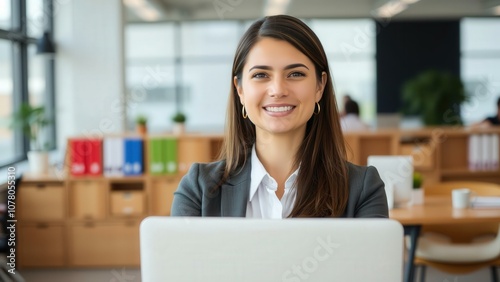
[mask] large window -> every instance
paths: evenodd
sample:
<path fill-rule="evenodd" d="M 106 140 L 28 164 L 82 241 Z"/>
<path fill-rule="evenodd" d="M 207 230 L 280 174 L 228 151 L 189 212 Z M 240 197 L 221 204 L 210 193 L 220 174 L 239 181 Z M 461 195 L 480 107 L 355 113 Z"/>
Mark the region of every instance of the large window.
<path fill-rule="evenodd" d="M 314 20 L 310 21 L 310 25 L 317 35 L 322 43 L 328 58 L 329 64 L 333 78 L 337 101 L 339 108 L 343 109 L 342 98 L 347 95 L 359 103 L 360 111 L 360 117 L 366 122 L 370 124 L 374 124 L 376 113 L 376 64 L 375 57 L 376 53 L 375 34 L 375 23 L 369 19 L 354 19 L 350 20 Z"/>
<path fill-rule="evenodd" d="M 4 29 L 6 30 L 11 28 L 11 0 L 0 0 L 0 29 Z"/>
<path fill-rule="evenodd" d="M 0 0 L 0 167 L 8 165 L 26 158 L 26 153 L 29 149 L 29 143 L 21 130 L 9 128 L 11 114 L 16 111 L 22 103 L 29 103 L 33 105 L 47 105 L 48 100 L 53 101 L 53 94 L 47 92 L 46 81 L 52 77 L 53 72 L 47 59 L 36 54 L 36 41 L 42 34 L 44 30 L 51 31 L 51 16 L 52 0 Z M 45 135 L 46 141 L 54 147 L 54 136 Z"/>
<path fill-rule="evenodd" d="M 500 19 L 494 18 L 468 18 L 461 21 L 461 75 L 467 91 L 472 95 L 469 103 L 463 105 L 462 110 L 462 116 L 466 125 L 483 120 L 485 117 L 495 115 L 497 111 L 496 102 L 500 95 L 500 46 L 498 36 L 500 33 Z"/>
<path fill-rule="evenodd" d="M 171 118 L 177 111 L 183 111 L 187 115 L 188 130 L 204 132 L 222 132 L 225 116 L 226 103 L 229 92 L 232 58 L 242 30 L 242 23 L 235 21 L 213 22 L 191 22 L 177 23 L 135 24 L 128 25 L 126 29 L 126 57 L 127 61 L 126 76 L 128 97 L 127 101 L 128 119 L 130 126 L 137 115 L 146 115 L 148 119 L 148 126 L 152 132 L 164 132 L 170 130 L 172 125 Z"/>
<path fill-rule="evenodd" d="M 188 119 L 188 131 L 222 132 L 225 119 L 226 104 L 231 84 L 231 65 L 238 41 L 250 24 L 248 21 L 205 21 L 195 22 L 140 24 L 129 24 L 126 28 L 126 77 L 129 99 L 127 99 L 128 119 L 131 127 L 135 116 L 145 113 L 149 119 L 148 125 L 153 132 L 167 132 L 171 127 L 170 117 L 178 110 L 185 112 Z M 375 115 L 375 24 L 370 19 L 364 20 L 312 20 L 306 21 L 318 35 L 327 53 L 332 71 L 338 100 L 348 94 L 359 102 L 363 119 L 370 122 Z"/>
<path fill-rule="evenodd" d="M 9 41 L 0 39 L 0 116 L 5 117 L 10 115 L 12 111 L 13 97 L 13 86 L 12 63 L 12 47 Z M 0 128 L 0 153 L 0 165 L 13 159 L 16 155 L 15 148 L 14 135 L 12 131 L 6 128 L 8 122 L 4 120 L 3 124 Z"/>

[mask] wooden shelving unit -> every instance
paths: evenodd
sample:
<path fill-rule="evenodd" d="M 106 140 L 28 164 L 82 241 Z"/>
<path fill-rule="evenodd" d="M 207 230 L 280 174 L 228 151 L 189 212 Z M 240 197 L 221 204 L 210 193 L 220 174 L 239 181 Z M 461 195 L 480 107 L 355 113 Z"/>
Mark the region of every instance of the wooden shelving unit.
<path fill-rule="evenodd" d="M 18 266 L 24 267 L 112 267 L 139 266 L 139 225 L 142 219 L 151 215 L 170 215 L 170 209 L 175 191 L 181 178 L 194 162 L 209 162 L 215 160 L 222 144 L 222 135 L 184 135 L 178 137 L 177 160 L 179 169 L 177 174 L 154 175 L 149 173 L 149 155 L 148 140 L 162 136 L 143 136 L 145 173 L 139 176 L 111 177 L 98 176 L 72 177 L 66 172 L 40 176 L 25 174 L 22 182 L 18 189 L 17 201 L 19 231 L 18 244 Z M 345 134 L 347 146 L 348 159 L 355 164 L 366 165 L 368 155 L 414 155 L 415 169 L 424 175 L 424 184 L 453 180 L 476 180 L 500 183 L 500 169 L 493 171 L 469 171 L 468 166 L 468 138 L 470 134 L 500 134 L 500 129 L 492 129 L 480 131 L 471 131 L 460 128 L 428 128 L 421 130 L 402 131 L 396 130 L 387 130 Z"/>

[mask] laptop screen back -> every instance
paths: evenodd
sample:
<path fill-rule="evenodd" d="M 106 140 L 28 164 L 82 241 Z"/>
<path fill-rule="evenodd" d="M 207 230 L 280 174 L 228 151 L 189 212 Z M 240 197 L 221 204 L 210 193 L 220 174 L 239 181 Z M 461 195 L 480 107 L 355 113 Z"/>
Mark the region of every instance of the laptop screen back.
<path fill-rule="evenodd" d="M 188 281 L 247 282 L 282 281 L 345 281 L 400 282 L 402 278 L 403 252 L 403 228 L 398 222 L 387 219 L 305 219 L 273 220 L 230 218 L 185 218 L 149 217 L 141 223 L 141 273 L 143 282 L 164 281 Z"/>

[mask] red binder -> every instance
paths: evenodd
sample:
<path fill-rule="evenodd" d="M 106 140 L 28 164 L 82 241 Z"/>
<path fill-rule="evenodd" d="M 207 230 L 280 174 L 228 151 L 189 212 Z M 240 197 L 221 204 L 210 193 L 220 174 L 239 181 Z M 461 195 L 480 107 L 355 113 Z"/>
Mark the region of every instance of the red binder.
<path fill-rule="evenodd" d="M 85 161 L 86 173 L 89 175 L 102 175 L 102 140 L 98 139 L 88 139 L 87 141 L 89 149 L 89 153 Z"/>
<path fill-rule="evenodd" d="M 75 176 L 94 175 L 102 175 L 102 140 L 98 139 L 70 139 L 71 161 L 71 165 L 70 167 L 71 175 Z"/>
<path fill-rule="evenodd" d="M 71 175 L 76 176 L 81 176 L 85 175 L 86 171 L 85 167 L 85 161 L 88 149 L 85 140 L 79 139 L 71 139 L 70 142 L 71 158 L 70 165 L 70 169 Z"/>

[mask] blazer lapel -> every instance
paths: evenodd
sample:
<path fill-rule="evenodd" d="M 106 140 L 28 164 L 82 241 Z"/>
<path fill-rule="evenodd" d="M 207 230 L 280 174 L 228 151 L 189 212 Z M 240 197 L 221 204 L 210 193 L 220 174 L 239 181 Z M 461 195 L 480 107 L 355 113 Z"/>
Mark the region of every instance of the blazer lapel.
<path fill-rule="evenodd" d="M 229 178 L 227 182 L 221 186 L 221 216 L 226 217 L 246 217 L 246 208 L 248 200 L 250 186 L 251 164 L 249 159 L 247 162 L 241 171 L 241 172 L 234 176 Z"/>

